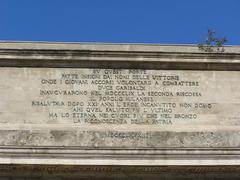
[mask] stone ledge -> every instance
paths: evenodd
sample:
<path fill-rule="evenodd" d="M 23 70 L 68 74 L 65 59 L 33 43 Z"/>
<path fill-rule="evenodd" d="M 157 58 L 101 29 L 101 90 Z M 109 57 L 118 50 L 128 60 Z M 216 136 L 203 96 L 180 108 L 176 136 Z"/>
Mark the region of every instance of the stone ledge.
<path fill-rule="evenodd" d="M 118 165 L 137 166 L 135 165 L 150 166 L 162 166 L 167 165 L 176 166 L 180 165 L 189 166 L 206 166 L 208 165 L 213 166 L 236 165 L 240 164 L 240 148 L 176 148 L 134 149 L 109 148 L 107 149 L 96 148 L 96 149 L 91 148 L 61 147 L 17 147 L 1 147 L 0 152 L 0 160 L 1 164 L 28 164 L 51 165 Z"/>

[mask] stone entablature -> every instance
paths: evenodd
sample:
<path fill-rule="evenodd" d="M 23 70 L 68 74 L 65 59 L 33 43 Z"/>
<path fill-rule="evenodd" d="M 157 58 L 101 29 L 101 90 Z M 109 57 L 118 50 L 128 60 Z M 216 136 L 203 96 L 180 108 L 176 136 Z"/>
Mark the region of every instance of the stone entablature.
<path fill-rule="evenodd" d="M 92 44 L 56 43 L 0 42 L 0 99 L 0 164 L 77 165 L 107 165 L 156 166 L 175 165 L 198 166 L 239 165 L 240 129 L 240 93 L 240 47 L 226 47 L 224 53 L 202 53 L 197 46 L 187 45 L 145 45 L 123 44 Z"/>

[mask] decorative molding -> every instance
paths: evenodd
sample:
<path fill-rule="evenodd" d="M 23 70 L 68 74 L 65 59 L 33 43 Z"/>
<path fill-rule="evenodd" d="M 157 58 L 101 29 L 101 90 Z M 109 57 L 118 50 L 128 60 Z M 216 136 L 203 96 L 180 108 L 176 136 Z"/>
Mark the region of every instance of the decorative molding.
<path fill-rule="evenodd" d="M 110 165 L 125 164 L 130 166 L 139 165 L 155 165 L 160 166 L 165 164 L 172 165 L 190 165 L 194 166 L 199 165 L 203 166 L 210 165 L 212 166 L 217 165 L 240 165 L 240 148 L 160 148 L 150 149 L 152 148 L 144 149 L 136 149 L 130 148 L 126 149 L 120 148 L 101 148 L 65 147 L 36 147 L 2 146 L 0 149 L 0 158 L 2 164 L 42 164 L 49 165 L 53 164 L 66 165 Z"/>
<path fill-rule="evenodd" d="M 81 50 L 43 50 L 1 49 L 0 47 L 0 67 L 38 67 L 61 68 L 119 68 L 142 69 L 183 70 L 217 70 L 240 71 L 240 54 L 230 53 L 215 54 L 210 53 L 208 54 L 204 53 L 174 52 L 138 52 L 130 51 L 126 52 L 116 51 L 103 51 Z"/>
<path fill-rule="evenodd" d="M 175 174 L 181 173 L 182 174 L 195 174 L 216 173 L 220 174 L 235 173 L 239 174 L 240 170 L 240 166 L 72 166 L 50 165 L 19 165 L 14 164 L 10 165 L 0 165 L 0 175 L 11 175 L 9 174 L 19 175 L 17 174 L 23 175 L 27 173 L 31 173 L 31 175 L 47 174 L 50 175 L 68 175 L 75 176 L 73 175 L 91 174 L 95 173 L 104 174 L 108 173 L 113 175 L 114 174 L 139 174 L 137 175 L 145 174 L 143 175 L 152 174 L 166 174 L 166 173 L 170 174 L 174 173 Z"/>

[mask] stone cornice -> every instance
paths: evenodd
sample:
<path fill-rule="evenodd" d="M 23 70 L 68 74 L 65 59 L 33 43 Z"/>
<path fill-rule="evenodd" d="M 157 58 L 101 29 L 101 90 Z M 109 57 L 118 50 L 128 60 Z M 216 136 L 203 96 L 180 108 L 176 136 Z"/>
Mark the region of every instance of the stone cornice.
<path fill-rule="evenodd" d="M 179 70 L 240 70 L 240 54 L 236 53 L 224 53 L 218 54 L 214 53 L 186 52 L 165 52 L 157 51 L 153 52 L 143 51 L 128 51 L 104 50 L 96 50 L 86 49 L 70 50 L 62 49 L 58 50 L 54 49 L 8 49 L 0 47 L 0 66 L 5 67 L 62 67 L 103 68 L 125 68 L 156 69 Z"/>

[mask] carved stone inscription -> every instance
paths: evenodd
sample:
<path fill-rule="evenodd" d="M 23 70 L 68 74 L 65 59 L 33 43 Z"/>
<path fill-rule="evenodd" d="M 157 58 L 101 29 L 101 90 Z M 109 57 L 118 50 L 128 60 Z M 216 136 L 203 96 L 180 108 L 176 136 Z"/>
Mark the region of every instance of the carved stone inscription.
<path fill-rule="evenodd" d="M 74 128 L 80 130 L 90 130 L 108 131 L 107 137 L 118 137 L 118 131 L 141 132 L 141 138 L 149 138 L 152 134 L 142 132 L 175 131 L 181 132 L 190 131 L 199 131 L 199 127 L 205 127 L 201 130 L 216 129 L 236 129 L 240 123 L 240 72 L 208 71 L 137 70 L 131 69 L 89 69 L 85 68 L 81 69 L 51 68 L 1 68 L 0 91 L 0 117 L 1 129 L 28 129 L 28 127 L 34 128 L 57 129 L 69 129 Z M 127 137 L 132 135 L 128 133 L 123 136 Z"/>
<path fill-rule="evenodd" d="M 39 109 L 53 107 L 58 107 L 59 111 L 55 108 L 50 111 L 47 117 L 49 121 L 58 121 L 83 124 L 112 125 L 133 125 L 137 124 L 144 125 L 170 125 L 182 120 L 185 121 L 190 120 L 192 121 L 198 119 L 198 112 L 186 110 L 189 109 L 212 109 L 215 103 L 203 103 L 184 101 L 176 101 L 177 98 L 186 98 L 195 99 L 203 96 L 200 87 L 199 79 L 188 79 L 180 76 L 179 74 L 165 73 L 154 74 L 145 70 L 132 70 L 100 69 L 94 69 L 92 70 L 82 70 L 78 72 L 62 72 L 60 76 L 51 78 L 44 77 L 39 80 L 42 88 L 38 90 L 40 98 L 31 99 L 32 109 Z M 185 109 L 182 113 L 177 109 Z"/>
<path fill-rule="evenodd" d="M 215 125 L 226 124 L 230 124 L 235 125 L 240 119 L 239 102 L 240 104 L 240 83 L 240 72 L 217 72 L 211 71 L 207 72 L 191 71 L 167 71 L 153 70 L 109 69 L 46 69 L 2 68 L 0 73 L 2 77 L 0 89 L 1 95 L 1 123 L 62 123 L 80 125 L 84 126 L 89 125 L 96 125 L 104 127 L 111 125 L 126 125 L 129 127 L 137 125 L 146 125 L 158 127 L 166 127 L 179 124 L 193 125 L 206 123 Z"/>

